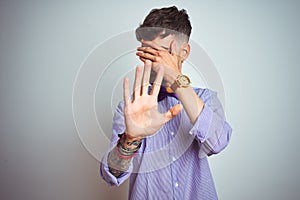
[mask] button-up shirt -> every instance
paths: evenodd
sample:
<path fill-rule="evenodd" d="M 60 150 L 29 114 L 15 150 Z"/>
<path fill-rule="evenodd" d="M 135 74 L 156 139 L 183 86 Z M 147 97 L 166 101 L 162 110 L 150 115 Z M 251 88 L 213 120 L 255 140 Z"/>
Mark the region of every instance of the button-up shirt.
<path fill-rule="evenodd" d="M 164 125 L 158 132 L 153 135 L 143 139 L 141 147 L 131 163 L 129 169 L 117 178 L 111 174 L 107 165 L 107 154 L 116 146 L 118 139 L 118 135 L 125 131 L 125 126 L 123 110 L 125 106 L 123 102 L 120 103 L 115 112 L 113 120 L 111 146 L 101 161 L 100 173 L 104 180 L 111 185 L 120 185 L 130 176 L 129 199 L 144 199 L 148 200 L 157 199 L 161 199 L 165 200 L 172 199 L 184 200 L 189 199 L 206 200 L 217 199 L 217 195 L 212 176 L 207 159 L 210 155 L 218 153 L 228 145 L 231 135 L 232 129 L 225 119 L 224 111 L 216 93 L 208 89 L 194 88 L 195 91 L 205 104 L 199 116 L 194 124 L 191 123 L 184 109 L 175 117 Z M 173 106 L 181 102 L 174 97 L 168 97 L 158 103 L 158 108 L 161 113 L 168 111 Z"/>

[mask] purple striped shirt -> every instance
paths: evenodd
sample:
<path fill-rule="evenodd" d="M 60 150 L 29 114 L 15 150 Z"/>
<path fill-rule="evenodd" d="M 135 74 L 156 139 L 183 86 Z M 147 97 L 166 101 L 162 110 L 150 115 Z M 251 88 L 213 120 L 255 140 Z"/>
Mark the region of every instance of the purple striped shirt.
<path fill-rule="evenodd" d="M 107 164 L 107 155 L 116 145 L 118 138 L 118 134 L 122 134 L 125 129 L 123 109 L 124 105 L 122 101 L 116 110 L 113 121 L 113 125 L 111 146 L 101 161 L 100 173 L 104 180 L 111 185 L 120 185 L 130 176 L 129 199 L 146 199 L 150 200 L 155 199 L 191 199 L 204 200 L 217 199 L 217 195 L 207 159 L 207 155 L 217 154 L 228 145 L 231 135 L 232 130 L 229 124 L 225 120 L 224 112 L 215 92 L 207 89 L 193 88 L 204 103 L 204 107 L 196 122 L 192 124 L 184 110 L 165 125 L 154 135 L 143 139 L 142 145 L 127 171 L 118 178 L 117 178 L 110 173 Z M 158 103 L 158 108 L 160 112 L 165 112 L 180 101 L 172 97 L 168 97 Z"/>

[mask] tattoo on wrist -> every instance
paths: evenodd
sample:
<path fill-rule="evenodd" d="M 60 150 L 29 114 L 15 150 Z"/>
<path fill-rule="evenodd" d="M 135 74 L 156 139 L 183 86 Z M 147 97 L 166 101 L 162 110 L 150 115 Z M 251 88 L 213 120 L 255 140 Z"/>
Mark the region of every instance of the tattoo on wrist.
<path fill-rule="evenodd" d="M 120 138 L 115 148 L 109 153 L 108 158 L 108 166 L 110 171 L 114 176 L 118 178 L 121 175 L 126 171 L 128 170 L 131 161 L 134 156 L 139 149 L 141 145 L 142 140 L 136 140 L 128 142 L 125 133 L 124 133 L 118 137 L 120 137 Z"/>
<path fill-rule="evenodd" d="M 119 139 L 117 147 L 118 146 L 120 150 L 120 152 L 125 152 L 129 152 L 127 153 L 131 152 L 133 153 L 137 151 L 140 147 L 142 142 L 141 140 L 137 140 L 129 141 L 127 139 L 127 135 L 124 133 L 118 136 L 121 138 Z"/>

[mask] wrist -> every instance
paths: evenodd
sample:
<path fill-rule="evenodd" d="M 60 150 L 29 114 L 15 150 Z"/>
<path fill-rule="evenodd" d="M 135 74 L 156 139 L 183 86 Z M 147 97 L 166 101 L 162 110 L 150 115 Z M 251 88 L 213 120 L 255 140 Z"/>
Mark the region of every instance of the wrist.
<path fill-rule="evenodd" d="M 171 86 L 171 88 L 176 94 L 177 90 L 187 88 L 191 87 L 190 86 L 191 82 L 188 76 L 181 74 L 179 75 L 178 75 L 174 82 Z"/>
<path fill-rule="evenodd" d="M 166 86 L 170 87 L 175 83 L 178 76 L 182 74 L 181 73 L 176 71 L 173 71 L 173 73 L 166 75 L 166 81 L 168 85 Z"/>
<path fill-rule="evenodd" d="M 138 150 L 141 144 L 142 140 L 142 138 L 140 137 L 133 137 L 128 134 L 127 134 L 124 132 L 123 134 L 119 136 L 120 138 L 118 142 L 118 146 L 122 146 L 122 148 L 130 150 Z"/>
<path fill-rule="evenodd" d="M 138 136 L 133 136 L 133 135 L 126 132 L 125 132 L 121 135 L 124 135 L 124 137 L 127 143 L 128 142 L 132 142 L 138 140 L 142 140 L 143 138 L 141 136 L 137 137 Z"/>

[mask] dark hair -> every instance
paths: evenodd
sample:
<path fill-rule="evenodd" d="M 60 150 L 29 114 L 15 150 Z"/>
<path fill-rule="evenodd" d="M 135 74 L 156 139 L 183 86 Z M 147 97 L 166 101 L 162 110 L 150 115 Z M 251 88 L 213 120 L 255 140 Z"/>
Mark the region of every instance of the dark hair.
<path fill-rule="evenodd" d="M 180 34 L 185 36 L 187 40 L 189 39 L 191 32 L 192 27 L 188 15 L 184 9 L 180 10 L 175 6 L 171 6 L 173 7 L 168 7 L 159 9 L 155 9 L 151 10 L 144 20 L 144 21 L 136 30 L 136 37 L 138 41 L 145 40 L 154 40 L 159 34 L 163 38 L 171 34 L 179 35 Z"/>

